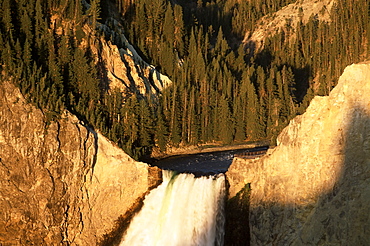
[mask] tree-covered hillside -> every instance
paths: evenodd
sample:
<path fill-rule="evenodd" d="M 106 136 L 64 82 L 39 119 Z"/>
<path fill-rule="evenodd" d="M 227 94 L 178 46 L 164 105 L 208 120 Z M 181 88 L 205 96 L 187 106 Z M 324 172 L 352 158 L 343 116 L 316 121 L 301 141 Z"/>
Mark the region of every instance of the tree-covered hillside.
<path fill-rule="evenodd" d="M 62 1 L 47 0 L 27 1 L 1 0 L 0 4 L 1 8 L 0 14 L 1 80 L 9 80 L 16 84 L 29 101 L 42 110 L 49 121 L 58 119 L 66 108 L 90 126 L 100 130 L 104 134 L 114 141 L 131 155 L 137 158 L 142 155 L 150 152 L 150 148 L 153 144 L 153 131 L 151 127 L 154 123 L 147 119 L 153 119 L 152 110 L 145 99 L 140 100 L 133 94 L 128 98 L 117 91 L 108 91 L 106 83 L 106 69 L 101 62 L 101 57 L 96 57 L 92 49 L 105 35 L 99 23 L 101 10 L 99 1 Z M 124 115 L 121 120 L 117 120 L 118 115 Z"/>
<path fill-rule="evenodd" d="M 274 138 L 292 117 L 303 112 L 314 95 L 327 95 L 346 65 L 366 59 L 368 55 L 367 43 L 368 29 L 368 1 L 338 1 L 332 9 L 331 18 L 328 22 L 319 22 L 317 16 L 312 16 L 307 24 L 299 21 L 297 29 L 292 29 L 288 25 L 280 32 L 266 38 L 264 49 L 256 53 L 247 46 L 241 45 L 241 40 L 247 31 L 252 32 L 259 18 L 267 14 L 272 13 L 294 1 L 234 1 L 172 1 L 158 0 L 152 1 L 140 0 L 135 2 L 125 1 L 118 1 L 118 5 L 123 6 L 126 31 L 132 43 L 136 45 L 145 57 L 173 80 L 174 85 L 164 92 L 158 113 L 165 123 L 162 131 L 168 135 L 167 143 L 175 145 L 182 143 L 196 144 L 217 141 L 224 143 L 265 138 Z"/>
<path fill-rule="evenodd" d="M 296 1 L 288 0 L 262 0 L 250 1 L 226 0 L 171 1 L 165 0 L 100 0 L 82 1 L 76 0 L 65 2 L 50 0 L 27 1 L 23 0 L 0 0 L 1 81 L 7 79 L 17 84 L 28 100 L 43 110 L 50 120 L 56 120 L 66 108 L 113 140 L 128 153 L 137 158 L 150 154 L 155 146 L 164 151 L 168 146 L 191 145 L 215 142 L 226 144 L 251 140 L 275 138 L 292 117 L 303 112 L 314 95 L 326 95 L 332 89 L 345 66 L 369 58 L 368 43 L 370 33 L 368 0 L 352 0 L 337 1 L 331 11 L 331 21 L 321 22 L 313 15 L 307 25 L 300 21 L 297 29 L 287 27 L 265 39 L 263 50 L 256 52 L 241 42 L 246 32 L 252 32 L 260 18 L 267 14 L 272 14 L 284 6 Z M 117 15 L 122 17 L 120 21 L 128 38 L 146 61 L 156 66 L 159 71 L 169 76 L 174 83 L 162 92 L 159 101 L 152 101 L 134 93 L 124 94 L 107 88 L 104 83 L 106 79 L 105 69 L 91 50 L 91 44 L 100 38 L 115 40 L 99 28 L 100 24 Z"/>

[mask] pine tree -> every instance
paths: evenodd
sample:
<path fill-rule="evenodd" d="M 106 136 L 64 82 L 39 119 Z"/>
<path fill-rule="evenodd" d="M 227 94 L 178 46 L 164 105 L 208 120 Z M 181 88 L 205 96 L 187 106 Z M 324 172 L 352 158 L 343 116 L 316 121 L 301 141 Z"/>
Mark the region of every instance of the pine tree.
<path fill-rule="evenodd" d="M 149 149 L 151 148 L 153 144 L 152 142 L 153 126 L 154 128 L 152 119 L 153 117 L 150 111 L 149 106 L 145 99 L 143 99 L 139 101 L 139 107 L 137 107 L 138 111 L 138 112 L 135 113 L 139 116 L 139 130 L 140 146 L 143 146 Z"/>
<path fill-rule="evenodd" d="M 180 5 L 175 5 L 174 8 L 174 46 L 179 53 L 180 58 L 181 57 L 184 57 L 185 53 L 185 41 L 184 43 L 185 29 L 184 25 L 183 14 L 182 9 Z"/>
<path fill-rule="evenodd" d="M 246 104 L 247 110 L 246 123 L 245 121 L 246 126 L 246 130 L 247 136 L 248 139 L 253 140 L 264 137 L 264 131 L 263 118 L 261 114 L 261 109 L 256 92 L 255 88 L 251 81 L 250 80 L 250 76 L 247 75 L 243 76 L 243 82 L 242 86 L 246 88 L 245 89 L 247 95 L 247 99 Z"/>
<path fill-rule="evenodd" d="M 175 41 L 175 35 L 174 18 L 172 6 L 170 2 L 168 2 L 167 7 L 164 18 L 163 27 L 163 34 L 164 40 L 171 44 L 172 45 L 174 45 Z"/>
<path fill-rule="evenodd" d="M 227 53 L 229 50 L 229 46 L 227 42 L 224 37 L 222 28 L 220 27 L 218 32 L 217 39 L 215 46 L 215 54 L 218 54 L 224 57 L 225 57 Z"/>
<path fill-rule="evenodd" d="M 2 17 L 1 21 L 3 26 L 3 31 L 9 38 L 11 41 L 13 38 L 13 31 L 14 27 L 12 22 L 11 9 L 11 5 L 10 0 L 3 0 L 2 5 L 2 9 L 1 13 Z"/>
<path fill-rule="evenodd" d="M 245 117 L 245 113 L 244 108 L 247 106 L 243 104 L 243 101 L 246 99 L 239 95 L 234 98 L 233 112 L 234 111 L 233 117 L 235 121 L 235 140 L 238 141 L 244 141 L 246 138 L 246 134 Z"/>
<path fill-rule="evenodd" d="M 101 12 L 100 7 L 100 0 L 92 0 L 90 6 L 89 10 L 88 11 L 88 15 L 92 16 L 91 17 L 91 24 L 94 31 L 96 29 L 97 21 L 99 20 L 100 12 Z"/>
<path fill-rule="evenodd" d="M 155 136 L 154 136 L 156 144 L 160 149 L 161 151 L 165 151 L 166 150 L 168 134 L 168 127 L 163 114 L 163 110 L 161 106 L 160 105 L 157 109 L 156 120 L 157 118 L 155 132 Z"/>
<path fill-rule="evenodd" d="M 233 123 L 232 116 L 229 104 L 225 96 L 220 97 L 220 102 L 218 108 L 218 114 L 217 118 L 219 119 L 218 121 L 219 127 L 218 125 L 219 135 L 219 141 L 220 139 L 223 143 L 230 144 L 233 140 L 233 130 L 234 128 Z"/>

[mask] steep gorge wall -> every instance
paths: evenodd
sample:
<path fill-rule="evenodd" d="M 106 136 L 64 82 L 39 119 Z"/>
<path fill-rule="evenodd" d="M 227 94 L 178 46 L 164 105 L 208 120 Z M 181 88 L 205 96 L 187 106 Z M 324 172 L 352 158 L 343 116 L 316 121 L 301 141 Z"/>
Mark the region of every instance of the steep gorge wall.
<path fill-rule="evenodd" d="M 278 145 L 262 158 L 251 160 L 235 158 L 226 175 L 230 185 L 229 193 L 231 198 L 247 184 L 250 183 L 249 222 L 251 241 L 251 245 L 370 245 L 370 239 L 370 98 L 370 63 L 364 63 L 350 66 L 346 68 L 337 85 L 327 97 L 315 97 L 304 114 L 293 119 L 278 137 Z M 248 227 L 243 233 L 248 234 Z"/>
<path fill-rule="evenodd" d="M 100 134 L 85 126 L 74 116 L 66 112 L 58 122 L 46 123 L 46 117 L 42 111 L 26 103 L 19 90 L 9 83 L 2 81 L 0 85 L 0 245 L 56 245 L 60 244 L 87 245 L 94 245 L 107 233 L 113 228 L 114 222 L 132 206 L 138 198 L 144 195 L 150 187 L 155 186 L 160 179 L 161 174 L 159 170 L 146 164 L 135 161 Z"/>

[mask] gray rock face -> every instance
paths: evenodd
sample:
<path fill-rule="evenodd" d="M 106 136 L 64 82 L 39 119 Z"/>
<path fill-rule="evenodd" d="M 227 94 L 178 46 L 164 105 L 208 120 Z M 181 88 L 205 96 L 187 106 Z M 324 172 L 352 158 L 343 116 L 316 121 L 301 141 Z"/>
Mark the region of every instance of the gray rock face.
<path fill-rule="evenodd" d="M 74 116 L 66 112 L 58 122 L 46 123 L 46 117 L 41 111 L 26 103 L 19 90 L 9 83 L 3 81 L 0 85 L 0 244 L 8 245 L 56 245 L 60 244 L 87 245 L 94 245 L 107 233 L 112 229 L 115 220 L 133 206 L 136 200 L 148 191 L 149 187 L 155 186 L 160 179 L 160 170 L 150 167 L 146 164 L 135 161 L 100 134 L 86 127 Z"/>
<path fill-rule="evenodd" d="M 304 114 L 295 118 L 283 131 L 278 138 L 278 146 L 270 151 L 262 158 L 253 160 L 235 159 L 226 175 L 230 184 L 230 197 L 232 197 L 249 182 L 251 187 L 249 220 L 251 239 L 251 245 L 370 245 L 370 239 L 370 98 L 370 63 L 364 63 L 350 66 L 346 68 L 337 85 L 328 97 L 315 97 Z"/>

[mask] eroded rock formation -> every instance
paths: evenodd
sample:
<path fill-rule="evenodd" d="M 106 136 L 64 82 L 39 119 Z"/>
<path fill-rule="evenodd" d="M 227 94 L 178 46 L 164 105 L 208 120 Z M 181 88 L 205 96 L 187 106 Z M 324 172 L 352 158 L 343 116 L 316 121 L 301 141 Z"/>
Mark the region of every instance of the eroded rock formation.
<path fill-rule="evenodd" d="M 60 244 L 89 245 L 94 245 L 101 239 L 102 235 L 109 232 L 112 228 L 116 219 L 123 214 L 135 203 L 136 199 L 145 193 L 160 180 L 160 171 L 156 168 L 150 167 L 146 164 L 135 161 L 100 134 L 85 126 L 74 116 L 66 112 L 58 122 L 47 122 L 47 114 L 27 103 L 18 90 L 11 83 L 1 82 L 0 87 L 0 244 L 8 245 L 56 245 Z"/>
<path fill-rule="evenodd" d="M 170 79 L 156 70 L 154 66 L 148 64 L 144 61 L 141 58 L 136 52 L 134 48 L 128 42 L 124 35 L 115 33 L 116 35 L 125 48 L 119 48 L 111 43 L 106 41 L 102 38 L 97 42 L 96 47 L 92 46 L 92 48 L 97 58 L 97 64 L 100 61 L 105 70 L 108 89 L 112 90 L 116 89 L 125 95 L 132 93 L 136 93 L 137 95 L 141 95 L 151 99 L 156 99 L 160 93 L 172 83 Z"/>
<path fill-rule="evenodd" d="M 370 239 L 370 98 L 370 63 L 363 63 L 350 66 L 346 68 L 337 85 L 327 97 L 315 97 L 304 114 L 293 119 L 278 137 L 278 144 L 276 148 L 269 150 L 267 155 L 259 159 L 249 160 L 236 158 L 226 174 L 230 185 L 230 197 L 232 197 L 249 182 L 251 187 L 249 221 L 252 245 L 370 245 Z"/>
<path fill-rule="evenodd" d="M 109 93 L 116 89 L 125 95 L 134 93 L 155 101 L 159 94 L 173 82 L 166 76 L 160 73 L 154 66 L 149 64 L 143 60 L 132 45 L 128 41 L 123 32 L 123 28 L 117 20 L 113 18 L 110 18 L 106 25 L 100 24 L 99 29 L 107 36 L 111 37 L 111 41 L 107 41 L 103 38 L 94 37 L 92 44 L 87 39 L 85 45 L 90 47 L 96 58 L 97 65 L 102 67 L 102 74 L 104 74 Z M 91 34 L 92 32 L 87 25 L 85 32 Z M 107 26 L 110 25 L 114 30 Z"/>
<path fill-rule="evenodd" d="M 291 38 L 295 37 L 296 30 L 299 22 L 306 24 L 310 18 L 316 18 L 320 21 L 327 22 L 331 21 L 330 18 L 330 12 L 336 0 L 325 0 L 319 1 L 305 0 L 301 0 L 283 7 L 282 9 L 273 14 L 265 16 L 259 20 L 254 31 L 252 32 L 247 32 L 244 37 L 243 44 L 247 47 L 256 52 L 260 51 L 263 47 L 266 38 L 274 35 L 279 32 L 283 31 L 287 34 L 289 33 L 288 37 Z"/>

